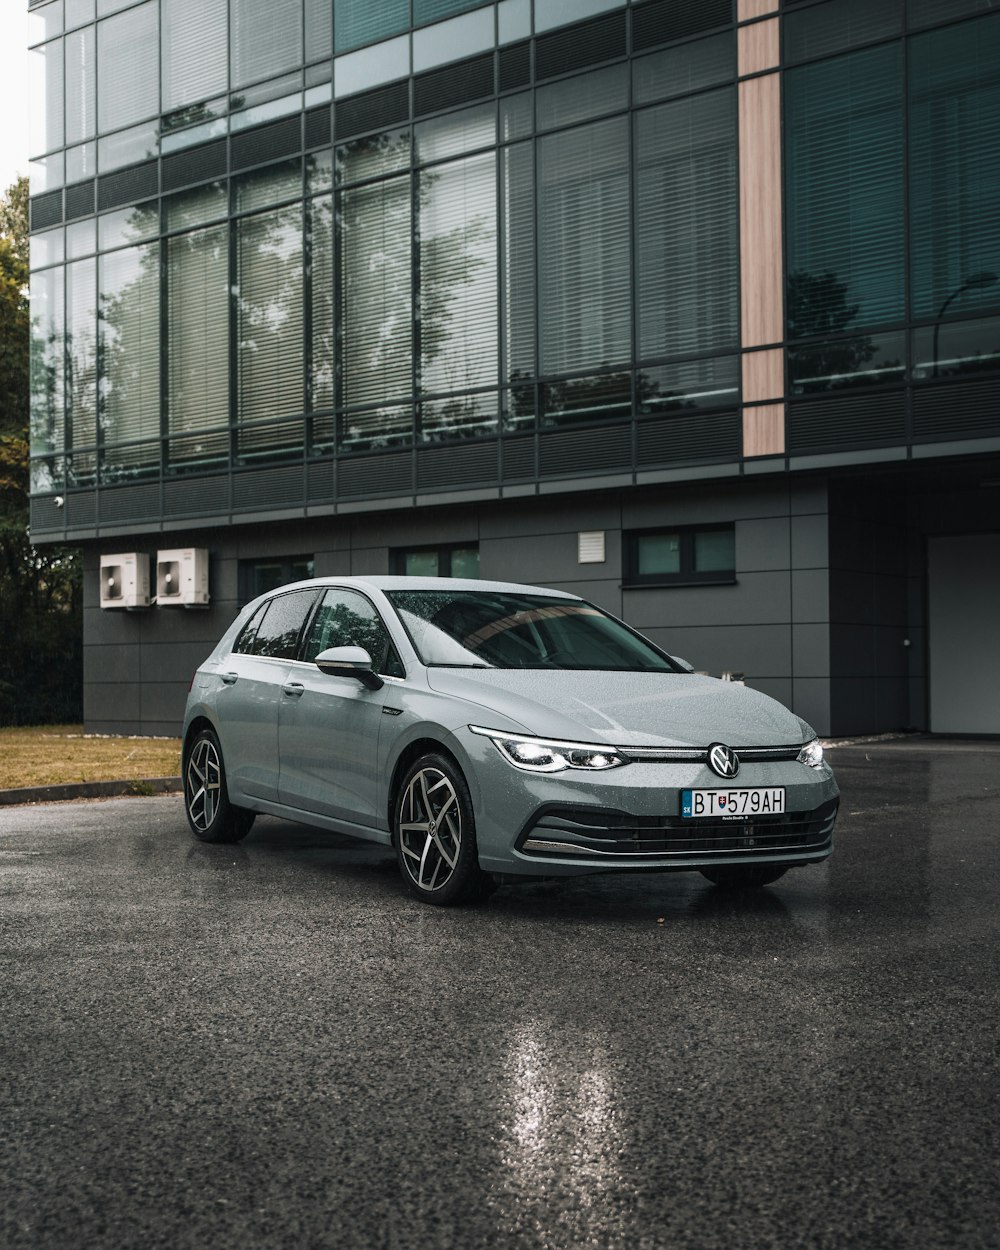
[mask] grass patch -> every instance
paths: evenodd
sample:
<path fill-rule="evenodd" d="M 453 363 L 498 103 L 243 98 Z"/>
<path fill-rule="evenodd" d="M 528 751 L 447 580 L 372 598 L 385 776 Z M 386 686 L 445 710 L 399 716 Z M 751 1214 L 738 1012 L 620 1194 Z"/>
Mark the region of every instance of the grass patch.
<path fill-rule="evenodd" d="M 173 777 L 180 775 L 180 739 L 85 735 L 82 726 L 65 725 L 24 728 L 0 728 L 0 790 L 95 781 L 143 780 L 148 778 Z"/>

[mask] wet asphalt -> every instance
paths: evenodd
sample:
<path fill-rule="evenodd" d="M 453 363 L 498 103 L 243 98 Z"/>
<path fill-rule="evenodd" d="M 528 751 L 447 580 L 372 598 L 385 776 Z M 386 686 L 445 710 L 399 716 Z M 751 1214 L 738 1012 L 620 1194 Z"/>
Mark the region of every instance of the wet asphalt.
<path fill-rule="evenodd" d="M 0 1245 L 6 1248 L 231 1248 L 684 1247 L 999 1248 L 997 902 L 1000 880 L 1000 744 L 907 740 L 834 751 L 844 801 L 834 857 L 751 897 L 721 894 L 696 874 L 591 878 L 502 888 L 479 909 L 439 911 L 410 900 L 386 852 L 268 818 L 236 849 L 192 842 L 176 795 L 0 810 Z"/>

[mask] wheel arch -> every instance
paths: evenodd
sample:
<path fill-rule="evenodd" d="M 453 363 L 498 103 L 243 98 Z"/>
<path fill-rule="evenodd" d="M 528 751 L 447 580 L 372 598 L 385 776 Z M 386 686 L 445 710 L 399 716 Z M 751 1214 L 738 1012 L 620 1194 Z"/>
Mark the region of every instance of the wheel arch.
<path fill-rule="evenodd" d="M 397 758 L 393 767 L 386 793 L 386 816 L 392 845 L 395 845 L 396 838 L 393 819 L 395 802 L 403 778 L 408 770 L 417 759 L 430 754 L 442 755 L 450 761 L 463 778 L 475 803 L 475 799 L 469 769 L 455 751 L 439 738 L 424 735 L 416 738 L 404 746 Z"/>

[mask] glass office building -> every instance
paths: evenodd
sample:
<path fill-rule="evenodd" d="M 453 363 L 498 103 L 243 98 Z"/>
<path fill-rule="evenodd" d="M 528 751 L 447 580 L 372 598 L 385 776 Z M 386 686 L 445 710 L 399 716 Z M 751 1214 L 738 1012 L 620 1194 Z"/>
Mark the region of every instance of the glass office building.
<path fill-rule="evenodd" d="M 1000 563 L 1000 16 L 987 0 L 499 0 L 49 0 L 29 6 L 32 78 L 32 532 L 35 542 L 75 542 L 87 550 L 86 713 L 90 726 L 160 732 L 178 724 L 189 672 L 244 599 L 274 582 L 311 573 L 438 572 L 544 582 L 588 593 L 706 671 L 741 671 L 829 733 L 908 727 L 1000 732 L 989 707 L 964 719 L 950 659 L 958 650 L 988 665 L 991 646 L 962 642 L 962 622 L 990 608 L 975 569 Z M 117 613 L 97 606 L 101 554 L 185 546 L 210 550 L 212 608 Z"/>

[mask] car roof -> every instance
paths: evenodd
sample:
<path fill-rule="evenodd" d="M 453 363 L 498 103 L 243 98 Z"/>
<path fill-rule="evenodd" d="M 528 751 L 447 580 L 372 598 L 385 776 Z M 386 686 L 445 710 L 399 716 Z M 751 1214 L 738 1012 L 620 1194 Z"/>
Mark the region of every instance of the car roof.
<path fill-rule="evenodd" d="M 399 575 L 376 575 L 366 576 L 356 575 L 352 576 L 322 576 L 291 584 L 302 587 L 333 586 L 353 587 L 359 589 L 375 589 L 384 592 L 396 590 L 434 590 L 527 593 L 559 598 L 576 599 L 580 597 L 564 591 L 532 585 L 487 580 L 444 577 L 423 577 Z M 291 587 L 287 585 L 275 589 L 286 590 Z"/>

